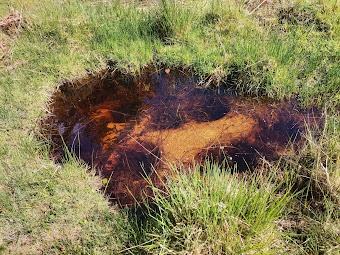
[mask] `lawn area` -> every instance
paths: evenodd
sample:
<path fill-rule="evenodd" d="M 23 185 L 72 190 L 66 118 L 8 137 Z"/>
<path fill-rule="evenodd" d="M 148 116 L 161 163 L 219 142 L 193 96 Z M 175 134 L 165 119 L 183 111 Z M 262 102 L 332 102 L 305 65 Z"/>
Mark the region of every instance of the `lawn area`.
<path fill-rule="evenodd" d="M 1 0 L 0 5 L 0 253 L 9 254 L 339 254 L 340 249 L 340 8 L 338 0 L 289 0 L 285 1 L 231 0 L 152 0 L 148 1 L 92 0 Z M 154 195 L 153 202 L 140 208 L 123 208 L 110 204 L 100 188 L 104 184 L 92 168 L 72 154 L 68 155 L 62 163 L 51 160 L 51 142 L 42 135 L 41 122 L 47 115 L 53 94 L 63 82 L 75 80 L 112 66 L 138 78 L 150 63 L 155 68 L 184 68 L 194 74 L 204 86 L 221 85 L 231 88 L 238 95 L 260 100 L 284 101 L 291 100 L 300 108 L 316 108 L 321 112 L 323 121 L 318 127 L 307 126 L 302 133 L 304 140 L 293 153 L 288 154 L 248 175 L 238 175 L 230 167 L 207 161 L 202 166 L 195 165 L 189 170 L 174 166 L 169 167 L 174 174 L 169 176 L 165 190 L 160 190 L 148 179 Z"/>

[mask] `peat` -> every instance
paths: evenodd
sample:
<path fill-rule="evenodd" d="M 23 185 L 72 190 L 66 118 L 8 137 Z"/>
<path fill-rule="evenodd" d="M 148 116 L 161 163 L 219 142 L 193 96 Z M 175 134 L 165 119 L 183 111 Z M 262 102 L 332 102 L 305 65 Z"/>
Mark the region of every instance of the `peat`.
<path fill-rule="evenodd" d="M 58 161 L 64 154 L 64 142 L 69 150 L 89 164 L 94 166 L 101 177 L 108 180 L 105 189 L 112 201 L 124 205 L 131 205 L 135 203 L 135 199 L 140 200 L 144 193 L 151 195 L 145 178 L 146 176 L 156 185 L 162 186 L 166 176 L 169 164 L 188 166 L 194 162 L 200 162 L 208 157 L 220 162 L 224 161 L 231 167 L 240 171 L 253 171 L 262 159 L 275 160 L 292 148 L 291 141 L 299 141 L 301 137 L 300 132 L 304 127 L 304 122 L 316 122 L 314 111 L 297 109 L 292 102 L 275 102 L 268 100 L 259 100 L 235 96 L 228 88 L 210 89 L 198 87 L 197 78 L 188 71 L 179 70 L 157 70 L 152 67 L 146 67 L 140 75 L 136 75 L 118 70 L 107 69 L 75 81 L 66 82 L 60 86 L 53 96 L 50 108 L 51 114 L 44 122 L 44 130 L 52 139 L 54 145 L 53 156 Z"/>

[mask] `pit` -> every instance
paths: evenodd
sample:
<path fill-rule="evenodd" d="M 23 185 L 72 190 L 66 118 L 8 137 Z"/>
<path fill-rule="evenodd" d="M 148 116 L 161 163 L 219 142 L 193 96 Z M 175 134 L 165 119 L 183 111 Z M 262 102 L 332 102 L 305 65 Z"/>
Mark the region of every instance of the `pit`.
<path fill-rule="evenodd" d="M 233 90 L 227 87 L 211 85 L 207 87 L 193 74 L 189 70 L 164 68 L 158 69 L 148 65 L 138 76 L 123 70 L 109 68 L 87 76 L 79 80 L 64 82 L 54 93 L 50 107 L 51 114 L 43 121 L 44 132 L 53 143 L 52 155 L 55 161 L 61 162 L 66 149 L 96 169 L 98 175 L 105 179 L 103 189 L 112 202 L 122 206 L 135 204 L 136 201 L 141 201 L 144 195 L 152 195 L 146 177 L 160 187 L 164 185 L 170 164 L 189 168 L 194 162 L 199 163 L 208 158 L 219 163 L 223 162 L 235 172 L 251 172 L 256 170 L 262 162 L 274 161 L 290 151 L 302 140 L 301 133 L 305 127 L 305 123 L 317 123 L 318 117 L 314 109 L 299 109 L 293 101 L 285 102 L 277 102 L 267 99 L 257 99 L 237 96 Z"/>

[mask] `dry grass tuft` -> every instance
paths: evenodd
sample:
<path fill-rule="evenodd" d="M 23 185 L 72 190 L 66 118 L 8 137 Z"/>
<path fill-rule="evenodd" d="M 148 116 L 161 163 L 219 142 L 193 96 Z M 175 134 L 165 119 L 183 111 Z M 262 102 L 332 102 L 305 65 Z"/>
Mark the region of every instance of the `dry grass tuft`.
<path fill-rule="evenodd" d="M 18 28 L 19 28 L 22 26 L 23 22 L 23 16 L 17 10 L 13 9 L 12 8 L 8 15 L 1 19 L 0 22 L 0 30 L 5 33 L 8 34 L 12 34 L 17 32 Z"/>

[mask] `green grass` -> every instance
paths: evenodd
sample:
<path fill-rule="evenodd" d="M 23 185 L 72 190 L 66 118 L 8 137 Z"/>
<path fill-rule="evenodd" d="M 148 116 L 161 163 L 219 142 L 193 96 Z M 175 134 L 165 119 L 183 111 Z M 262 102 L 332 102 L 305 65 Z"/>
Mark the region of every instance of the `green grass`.
<path fill-rule="evenodd" d="M 338 110 L 340 106 L 340 20 L 339 3 L 335 0 L 313 1 L 294 0 L 266 5 L 249 14 L 259 4 L 254 2 L 224 0 L 196 1 L 100 1 L 5 0 L 0 2 L 0 17 L 5 17 L 13 7 L 23 15 L 25 21 L 12 33 L 0 32 L 0 45 L 6 45 L 9 50 L 0 61 L 0 251 L 10 254 L 35 254 L 43 252 L 49 254 L 106 254 L 124 252 L 201 254 L 230 253 L 259 254 L 268 253 L 313 254 L 326 253 L 335 254 L 339 251 L 340 121 Z M 39 121 L 44 117 L 51 94 L 62 80 L 80 77 L 86 73 L 104 68 L 108 61 L 116 61 L 117 66 L 138 74 L 142 67 L 152 62 L 156 66 L 186 66 L 207 82 L 226 84 L 235 89 L 237 93 L 256 97 L 265 96 L 279 100 L 296 98 L 301 106 L 316 104 L 325 109 L 326 125 L 318 130 L 305 130 L 307 141 L 299 150 L 299 154 L 285 157 L 271 168 L 281 174 L 270 179 L 257 176 L 239 179 L 213 164 L 205 166 L 209 169 L 202 180 L 195 169 L 191 175 L 180 172 L 178 181 L 170 181 L 168 196 L 158 194 L 155 207 L 138 222 L 134 213 L 108 206 L 106 199 L 97 191 L 101 181 L 87 171 L 87 167 L 71 157 L 62 167 L 49 160 L 47 144 L 39 135 Z"/>
<path fill-rule="evenodd" d="M 137 247 L 152 254 L 173 254 L 177 252 L 188 254 L 230 254 L 255 253 L 259 254 L 270 253 L 274 254 L 279 251 L 278 247 L 271 247 L 280 234 L 277 229 L 275 221 L 282 217 L 284 208 L 291 199 L 290 192 L 279 193 L 280 183 L 275 182 L 272 175 L 255 174 L 251 177 L 247 176 L 241 177 L 231 173 L 232 169 L 206 161 L 202 167 L 196 165 L 190 170 L 175 170 L 175 179 L 171 178 L 165 191 L 159 190 L 150 183 L 156 196 L 154 200 L 155 205 L 148 206 L 143 210 L 147 217 L 133 228 L 138 244 L 145 243 Z"/>

